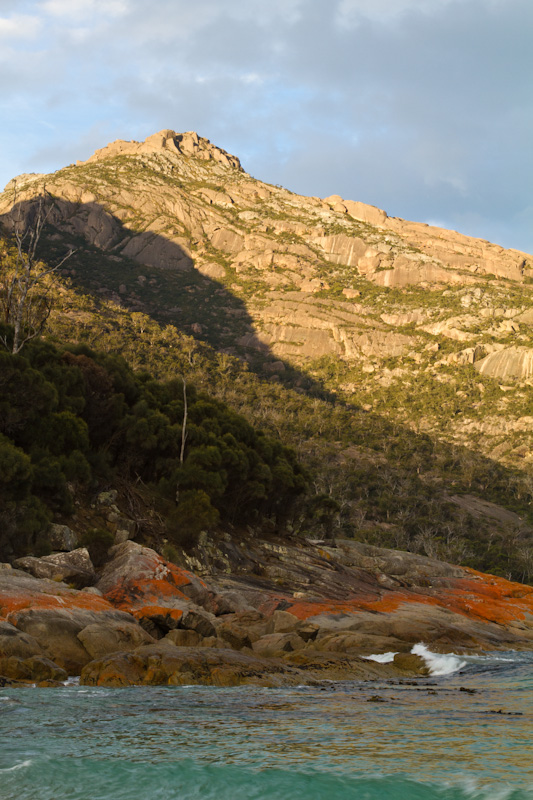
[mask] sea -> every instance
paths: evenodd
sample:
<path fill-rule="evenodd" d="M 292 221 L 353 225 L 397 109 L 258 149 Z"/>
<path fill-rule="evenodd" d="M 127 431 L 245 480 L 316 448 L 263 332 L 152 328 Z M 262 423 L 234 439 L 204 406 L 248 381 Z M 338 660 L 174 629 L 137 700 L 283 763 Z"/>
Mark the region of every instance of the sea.
<path fill-rule="evenodd" d="M 414 649 L 426 659 L 432 675 L 415 680 L 322 682 L 319 686 L 288 688 L 234 687 L 132 687 L 120 689 L 84 687 L 71 678 L 63 688 L 0 688 L 0 800 L 227 800 L 463 800 L 533 800 L 533 652 L 501 652 L 472 656 L 433 653 L 422 643 Z M 389 661 L 393 654 L 380 654 L 375 660 Z"/>

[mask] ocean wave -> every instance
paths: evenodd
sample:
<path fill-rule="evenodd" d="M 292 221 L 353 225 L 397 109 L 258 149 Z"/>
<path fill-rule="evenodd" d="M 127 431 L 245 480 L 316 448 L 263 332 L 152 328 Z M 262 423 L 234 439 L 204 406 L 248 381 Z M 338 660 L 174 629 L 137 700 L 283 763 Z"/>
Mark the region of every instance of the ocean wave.
<path fill-rule="evenodd" d="M 394 660 L 394 656 L 398 653 L 390 651 L 385 653 L 379 654 L 375 654 L 367 656 L 362 656 L 366 660 L 370 660 L 379 663 L 384 663 L 382 664 L 390 663 Z"/>
<path fill-rule="evenodd" d="M 432 652 L 422 642 L 413 646 L 411 650 L 412 654 L 418 655 L 424 659 L 432 676 L 444 676 L 453 674 L 466 666 L 468 662 L 461 656 L 452 653 L 448 654 L 440 654 Z"/>
<path fill-rule="evenodd" d="M 32 764 L 32 760 L 29 759 L 24 761 L 7 768 L 0 768 L 0 773 L 5 773 L 14 772 L 28 767 Z"/>
<path fill-rule="evenodd" d="M 46 771 L 36 764 L 40 776 L 29 774 L 24 782 L 13 779 L 3 783 L 3 800 L 13 800 L 22 796 L 27 800 L 55 800 L 59 797 L 71 800 L 107 800 L 110 796 L 117 800 L 128 800 L 132 797 L 149 797 L 153 800 L 266 800 L 273 797 L 288 797 L 292 800 L 322 800 L 326 797 L 359 800 L 530 800 L 533 796 L 530 791 L 504 784 L 478 785 L 473 781 L 458 781 L 454 784 L 419 781 L 404 775 L 335 775 L 316 770 L 250 769 L 228 765 L 201 765 L 190 760 L 158 765 L 79 760 L 70 760 L 51 763 Z M 89 796 L 86 787 L 91 787 Z"/>

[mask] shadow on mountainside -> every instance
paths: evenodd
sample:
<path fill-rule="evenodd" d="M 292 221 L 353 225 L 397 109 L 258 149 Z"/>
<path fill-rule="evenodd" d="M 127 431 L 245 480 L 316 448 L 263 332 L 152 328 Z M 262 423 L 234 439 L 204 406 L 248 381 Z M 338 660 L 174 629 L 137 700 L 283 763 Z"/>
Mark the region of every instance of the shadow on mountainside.
<path fill-rule="evenodd" d="M 217 280 L 201 273 L 181 246 L 162 235 L 150 231 L 134 232 L 96 202 L 81 204 L 56 199 L 37 253 L 43 261 L 52 265 L 60 260 L 68 248 L 75 251 L 60 273 L 71 280 L 73 288 L 113 303 L 131 313 L 140 312 L 163 326 L 171 325 L 181 332 L 209 345 L 219 352 L 238 357 L 262 378 L 283 382 L 324 399 L 334 399 L 334 395 L 326 390 L 320 382 L 276 356 L 261 338 L 244 302 L 230 290 L 231 268 L 226 268 L 226 280 Z M 9 215 L 0 216 L 0 221 L 9 233 L 11 218 L 31 218 L 36 201 L 26 201 L 17 205 Z M 218 256 L 213 252 L 213 264 Z"/>
<path fill-rule="evenodd" d="M 326 497 L 343 496 L 348 503 L 354 502 L 370 526 L 382 526 L 383 538 L 373 543 L 405 549 L 415 548 L 429 555 L 436 541 L 453 540 L 462 529 L 468 542 L 477 536 L 481 549 L 476 548 L 476 565 L 486 569 L 493 562 L 480 563 L 480 551 L 493 546 L 491 531 L 496 527 L 519 532 L 515 521 L 501 526 L 478 519 L 454 500 L 454 494 L 474 494 L 525 514 L 528 503 L 511 500 L 511 489 L 516 483 L 516 473 L 470 449 L 454 447 L 375 412 L 366 412 L 328 392 L 320 382 L 276 356 L 260 337 L 244 301 L 231 292 L 232 271 L 226 264 L 226 279 L 217 280 L 199 272 L 186 252 L 176 243 L 155 232 L 134 232 L 96 203 L 78 204 L 61 200 L 56 203 L 39 255 L 46 263 L 58 263 L 68 247 L 76 250 L 62 271 L 79 293 L 113 302 L 135 320 L 138 311 L 139 333 L 144 337 L 152 335 L 144 329 L 146 317 L 207 344 L 220 353 L 232 354 L 246 361 L 250 370 L 272 385 L 270 401 L 283 419 L 279 435 L 298 426 L 302 453 L 309 439 L 326 446 L 316 460 L 318 470 L 331 470 L 332 480 L 315 483 L 316 493 Z M 79 337 L 98 350 L 100 343 L 97 332 Z M 274 384 L 281 384 L 302 394 L 301 404 L 292 397 Z M 14 211 L 24 217 L 31 214 L 31 200 Z M 164 371 L 172 372 L 173 349 L 168 351 Z M 505 562 L 506 555 L 499 543 L 494 563 Z M 407 539 L 394 539 L 394 527 L 408 532 Z M 328 407 L 303 402 L 308 397 L 325 401 Z M 260 404 L 260 396 L 246 400 L 253 410 Z M 117 352 L 123 350 L 116 330 L 113 342 Z M 361 456 L 363 450 L 375 455 Z"/>

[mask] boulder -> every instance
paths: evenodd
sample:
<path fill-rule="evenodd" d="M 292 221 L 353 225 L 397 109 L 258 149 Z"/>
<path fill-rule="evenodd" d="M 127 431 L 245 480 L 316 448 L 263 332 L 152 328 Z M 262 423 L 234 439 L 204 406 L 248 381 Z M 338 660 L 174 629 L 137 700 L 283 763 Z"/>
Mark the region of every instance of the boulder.
<path fill-rule="evenodd" d="M 244 627 L 233 620 L 229 620 L 220 624 L 217 628 L 217 637 L 221 640 L 228 646 L 235 650 L 240 650 L 246 647 L 251 648 L 252 644 L 252 640 L 250 636 L 250 632 Z"/>
<path fill-rule="evenodd" d="M 425 661 L 421 656 L 410 653 L 397 653 L 394 657 L 393 663 L 396 668 L 412 675 L 416 675 L 425 676 L 429 674 L 429 670 Z"/>
<path fill-rule="evenodd" d="M 263 636 L 252 644 L 253 652 L 266 657 L 279 656 L 287 652 L 291 652 L 302 649 L 305 645 L 304 641 L 295 633 L 273 633 Z"/>
<path fill-rule="evenodd" d="M 78 633 L 77 637 L 91 658 L 99 658 L 115 652 L 133 650 L 141 645 L 154 643 L 155 639 L 151 636 L 137 623 L 121 621 L 113 623 L 109 621 L 105 623 L 92 623 Z"/>
<path fill-rule="evenodd" d="M 37 578 L 45 578 L 55 581 L 67 582 L 78 588 L 82 588 L 91 584 L 97 579 L 87 548 L 80 548 L 68 552 L 62 552 L 40 558 L 29 556 L 18 559 L 14 562 L 15 566 L 28 572 Z"/>
<path fill-rule="evenodd" d="M 36 639 L 29 635 L 19 630 L 7 621 L 0 620 L 0 657 L 4 658 L 9 657 L 15 657 L 23 659 L 42 654 L 42 650 Z"/>
<path fill-rule="evenodd" d="M 319 630 L 319 626 L 311 623 L 305 624 L 300 624 L 297 629 L 297 633 L 300 638 L 306 643 L 315 640 L 318 634 Z"/>
<path fill-rule="evenodd" d="M 26 659 L 11 656 L 0 658 L 0 675 L 9 679 L 25 681 L 37 682 L 50 680 L 55 681 L 66 681 L 68 676 L 65 670 L 61 668 L 51 660 L 41 656 L 33 656 Z"/>
<path fill-rule="evenodd" d="M 110 549 L 111 559 L 105 566 L 96 586 L 110 602 L 122 609 L 142 616 L 143 609 L 173 609 L 180 612 L 179 616 L 194 603 L 201 605 L 205 602 L 208 607 L 210 603 L 210 593 L 206 584 L 190 572 L 164 560 L 161 556 L 151 549 L 129 540 Z"/>
<path fill-rule="evenodd" d="M 300 625 L 300 620 L 295 616 L 289 612 L 281 610 L 275 610 L 273 613 L 268 623 L 267 632 L 270 633 L 284 633 L 293 631 Z"/>
<path fill-rule="evenodd" d="M 85 637 L 95 649 L 99 646 L 104 647 L 104 641 L 112 641 L 113 633 L 104 635 L 102 628 L 114 628 L 125 623 L 136 624 L 132 617 L 118 610 L 96 613 L 90 610 L 71 608 L 26 608 L 10 615 L 10 620 L 16 627 L 36 640 L 45 655 L 72 674 L 79 674 L 83 666 L 93 658 L 92 654 L 86 649 L 79 635 L 87 627 L 98 623 L 100 632 L 99 639 L 94 628 L 94 635 Z M 142 640 L 141 632 L 138 640 Z"/>
<path fill-rule="evenodd" d="M 215 619 L 213 615 L 206 614 L 208 613 L 190 609 L 184 613 L 180 620 L 180 626 L 185 629 L 194 631 L 201 637 L 207 637 L 216 636 L 216 629 L 213 623 L 214 619 Z"/>
<path fill-rule="evenodd" d="M 47 533 L 47 537 L 51 547 L 55 551 L 62 551 L 67 552 L 75 550 L 79 545 L 79 537 L 77 533 L 71 530 L 68 526 L 59 524 L 51 524 Z"/>

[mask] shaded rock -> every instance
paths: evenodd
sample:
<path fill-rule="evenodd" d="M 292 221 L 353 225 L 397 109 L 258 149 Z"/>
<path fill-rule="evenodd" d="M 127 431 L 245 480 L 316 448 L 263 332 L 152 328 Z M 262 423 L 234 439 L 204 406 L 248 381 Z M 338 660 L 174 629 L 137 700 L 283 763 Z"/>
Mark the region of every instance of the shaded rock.
<path fill-rule="evenodd" d="M 309 623 L 307 624 L 299 624 L 296 632 L 301 639 L 306 643 L 315 640 L 318 634 L 319 630 L 319 626 Z"/>
<path fill-rule="evenodd" d="M 8 657 L 12 656 L 23 659 L 42 654 L 42 650 L 35 638 L 19 630 L 7 621 L 0 620 L 0 657 Z"/>
<path fill-rule="evenodd" d="M 217 636 L 233 649 L 240 650 L 246 647 L 251 649 L 252 643 L 249 631 L 244 627 L 233 621 L 229 621 L 221 624 L 217 627 Z"/>
<path fill-rule="evenodd" d="M 82 588 L 91 584 L 97 579 L 87 548 L 80 548 L 69 552 L 63 552 L 39 558 L 29 556 L 18 559 L 13 563 L 17 568 L 25 570 L 37 578 L 45 578 L 56 581 L 62 581 L 70 583 L 78 588 Z"/>
<path fill-rule="evenodd" d="M 192 630 L 198 633 L 199 637 L 205 637 L 216 636 L 216 629 L 214 623 L 213 625 L 214 616 L 209 617 L 207 613 L 193 610 L 189 610 L 184 613 L 180 620 L 180 626 L 185 629 Z"/>
<path fill-rule="evenodd" d="M 162 639 L 168 632 L 176 629 L 180 623 L 183 613 L 187 610 L 187 606 L 183 605 L 182 608 L 168 608 L 155 606 L 155 607 L 148 606 L 134 612 L 135 617 L 146 632 L 155 639 Z"/>
<path fill-rule="evenodd" d="M 213 600 L 213 612 L 218 615 L 222 615 L 241 612 L 255 611 L 254 607 L 250 604 L 242 594 L 236 591 L 220 591 Z"/>
<path fill-rule="evenodd" d="M 408 672 L 410 674 L 425 676 L 429 674 L 429 670 L 425 661 L 422 657 L 411 653 L 399 653 L 394 656 L 393 664 L 396 668 L 402 671 Z"/>
<path fill-rule="evenodd" d="M 101 506 L 111 506 L 115 504 L 118 496 L 117 490 L 113 489 L 107 491 L 103 491 L 99 493 L 96 499 L 97 504 Z"/>
<path fill-rule="evenodd" d="M 41 656 L 33 656 L 26 659 L 10 656 L 11 657 L 0 658 L 0 674 L 10 679 L 35 682 L 48 680 L 59 681 L 66 681 L 68 676 L 65 670 L 61 668 L 51 660 Z"/>
<path fill-rule="evenodd" d="M 302 679 L 298 672 L 281 663 L 224 649 L 201 649 L 183 648 L 160 642 L 156 645 L 142 647 L 131 653 L 119 653 L 91 663 L 84 668 L 81 677 L 81 684 L 118 687 L 138 684 L 149 685 L 188 685 L 193 684 L 223 686 L 233 686 L 243 684 L 270 686 L 299 683 Z"/>
<path fill-rule="evenodd" d="M 161 643 L 170 642 L 176 646 L 183 647 L 196 647 L 201 645 L 202 637 L 194 630 L 177 629 L 169 631 Z"/>
<path fill-rule="evenodd" d="M 254 652 L 265 657 L 282 655 L 283 653 L 296 651 L 303 648 L 305 645 L 304 641 L 295 633 L 272 633 L 264 636 L 259 639 L 252 644 L 252 648 Z"/>
<path fill-rule="evenodd" d="M 154 639 L 138 624 L 131 622 L 113 622 L 108 621 L 104 623 L 92 623 L 78 633 L 77 637 L 91 658 L 100 658 L 114 652 L 132 650 L 142 645 L 154 643 Z"/>
<path fill-rule="evenodd" d="M 69 552 L 75 550 L 79 545 L 79 537 L 77 533 L 71 530 L 68 526 L 59 524 L 51 524 L 47 533 L 48 540 L 53 550 Z"/>

